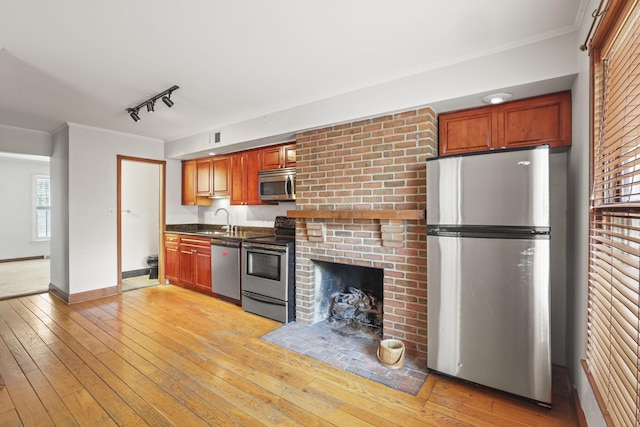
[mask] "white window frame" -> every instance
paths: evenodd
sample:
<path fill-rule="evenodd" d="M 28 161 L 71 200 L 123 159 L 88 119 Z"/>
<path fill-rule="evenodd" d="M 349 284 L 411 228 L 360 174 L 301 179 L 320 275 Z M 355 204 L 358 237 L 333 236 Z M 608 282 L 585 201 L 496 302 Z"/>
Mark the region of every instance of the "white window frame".
<path fill-rule="evenodd" d="M 51 190 L 50 175 L 34 174 L 32 177 L 31 189 L 32 189 L 31 229 L 31 239 L 35 242 L 41 242 L 50 241 L 51 229 Z M 37 197 L 37 185 L 38 181 L 44 179 L 49 180 L 49 206 L 38 206 Z M 49 221 L 49 225 L 48 236 L 43 237 L 38 235 L 38 211 L 45 211 L 48 213 Z"/>

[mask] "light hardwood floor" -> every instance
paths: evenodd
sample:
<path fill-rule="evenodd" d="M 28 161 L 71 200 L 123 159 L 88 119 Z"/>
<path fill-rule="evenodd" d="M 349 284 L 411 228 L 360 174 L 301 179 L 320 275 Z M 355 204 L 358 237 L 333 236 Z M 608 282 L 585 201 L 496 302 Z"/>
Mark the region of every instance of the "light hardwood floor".
<path fill-rule="evenodd" d="M 576 424 L 570 403 L 570 393 L 562 369 L 554 372 L 554 407 L 550 410 L 473 385 L 431 374 L 416 397 L 400 392 L 264 342 L 258 338 L 281 324 L 244 312 L 238 307 L 174 286 L 161 285 L 127 292 L 117 296 L 69 306 L 47 293 L 0 301 L 0 373 L 5 385 L 0 380 L 0 426 L 60 426 L 217 425 L 394 426 L 434 425 L 571 426 Z"/>

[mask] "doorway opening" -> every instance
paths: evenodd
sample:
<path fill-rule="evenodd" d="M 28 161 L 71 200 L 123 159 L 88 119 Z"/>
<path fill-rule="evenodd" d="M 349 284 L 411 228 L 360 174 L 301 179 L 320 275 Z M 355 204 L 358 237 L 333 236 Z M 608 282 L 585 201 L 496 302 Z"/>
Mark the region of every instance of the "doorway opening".
<path fill-rule="evenodd" d="M 164 283 L 164 273 L 162 268 L 162 240 L 165 222 L 165 161 L 122 156 L 118 156 L 117 210 L 118 256 L 118 293 L 143 287 Z"/>
<path fill-rule="evenodd" d="M 19 154 L 0 152 L 0 193 L 2 197 L 0 232 L 0 292 L 0 299 L 4 299 L 48 291 L 50 280 L 50 240 L 51 234 L 50 160 L 49 156 Z"/>

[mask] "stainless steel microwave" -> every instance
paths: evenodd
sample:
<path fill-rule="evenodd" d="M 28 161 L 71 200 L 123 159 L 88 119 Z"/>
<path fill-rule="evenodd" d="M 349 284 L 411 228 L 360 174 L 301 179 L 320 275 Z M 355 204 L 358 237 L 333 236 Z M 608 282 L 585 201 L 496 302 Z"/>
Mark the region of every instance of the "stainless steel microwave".
<path fill-rule="evenodd" d="M 295 168 L 281 168 L 279 169 L 259 171 L 259 199 L 265 201 L 292 201 L 296 199 L 295 190 L 296 171 Z"/>

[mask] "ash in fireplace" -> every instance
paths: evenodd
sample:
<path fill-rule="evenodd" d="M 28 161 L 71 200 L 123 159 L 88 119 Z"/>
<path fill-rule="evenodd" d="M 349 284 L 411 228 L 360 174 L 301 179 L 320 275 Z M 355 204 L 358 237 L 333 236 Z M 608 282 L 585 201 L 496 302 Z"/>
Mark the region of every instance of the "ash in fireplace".
<path fill-rule="evenodd" d="M 334 329 L 337 328 L 344 330 L 344 327 L 349 327 L 361 332 L 382 334 L 382 304 L 380 298 L 373 293 L 355 288 L 349 287 L 348 292 L 344 293 L 336 293 L 332 295 L 331 300 L 329 323 Z"/>

